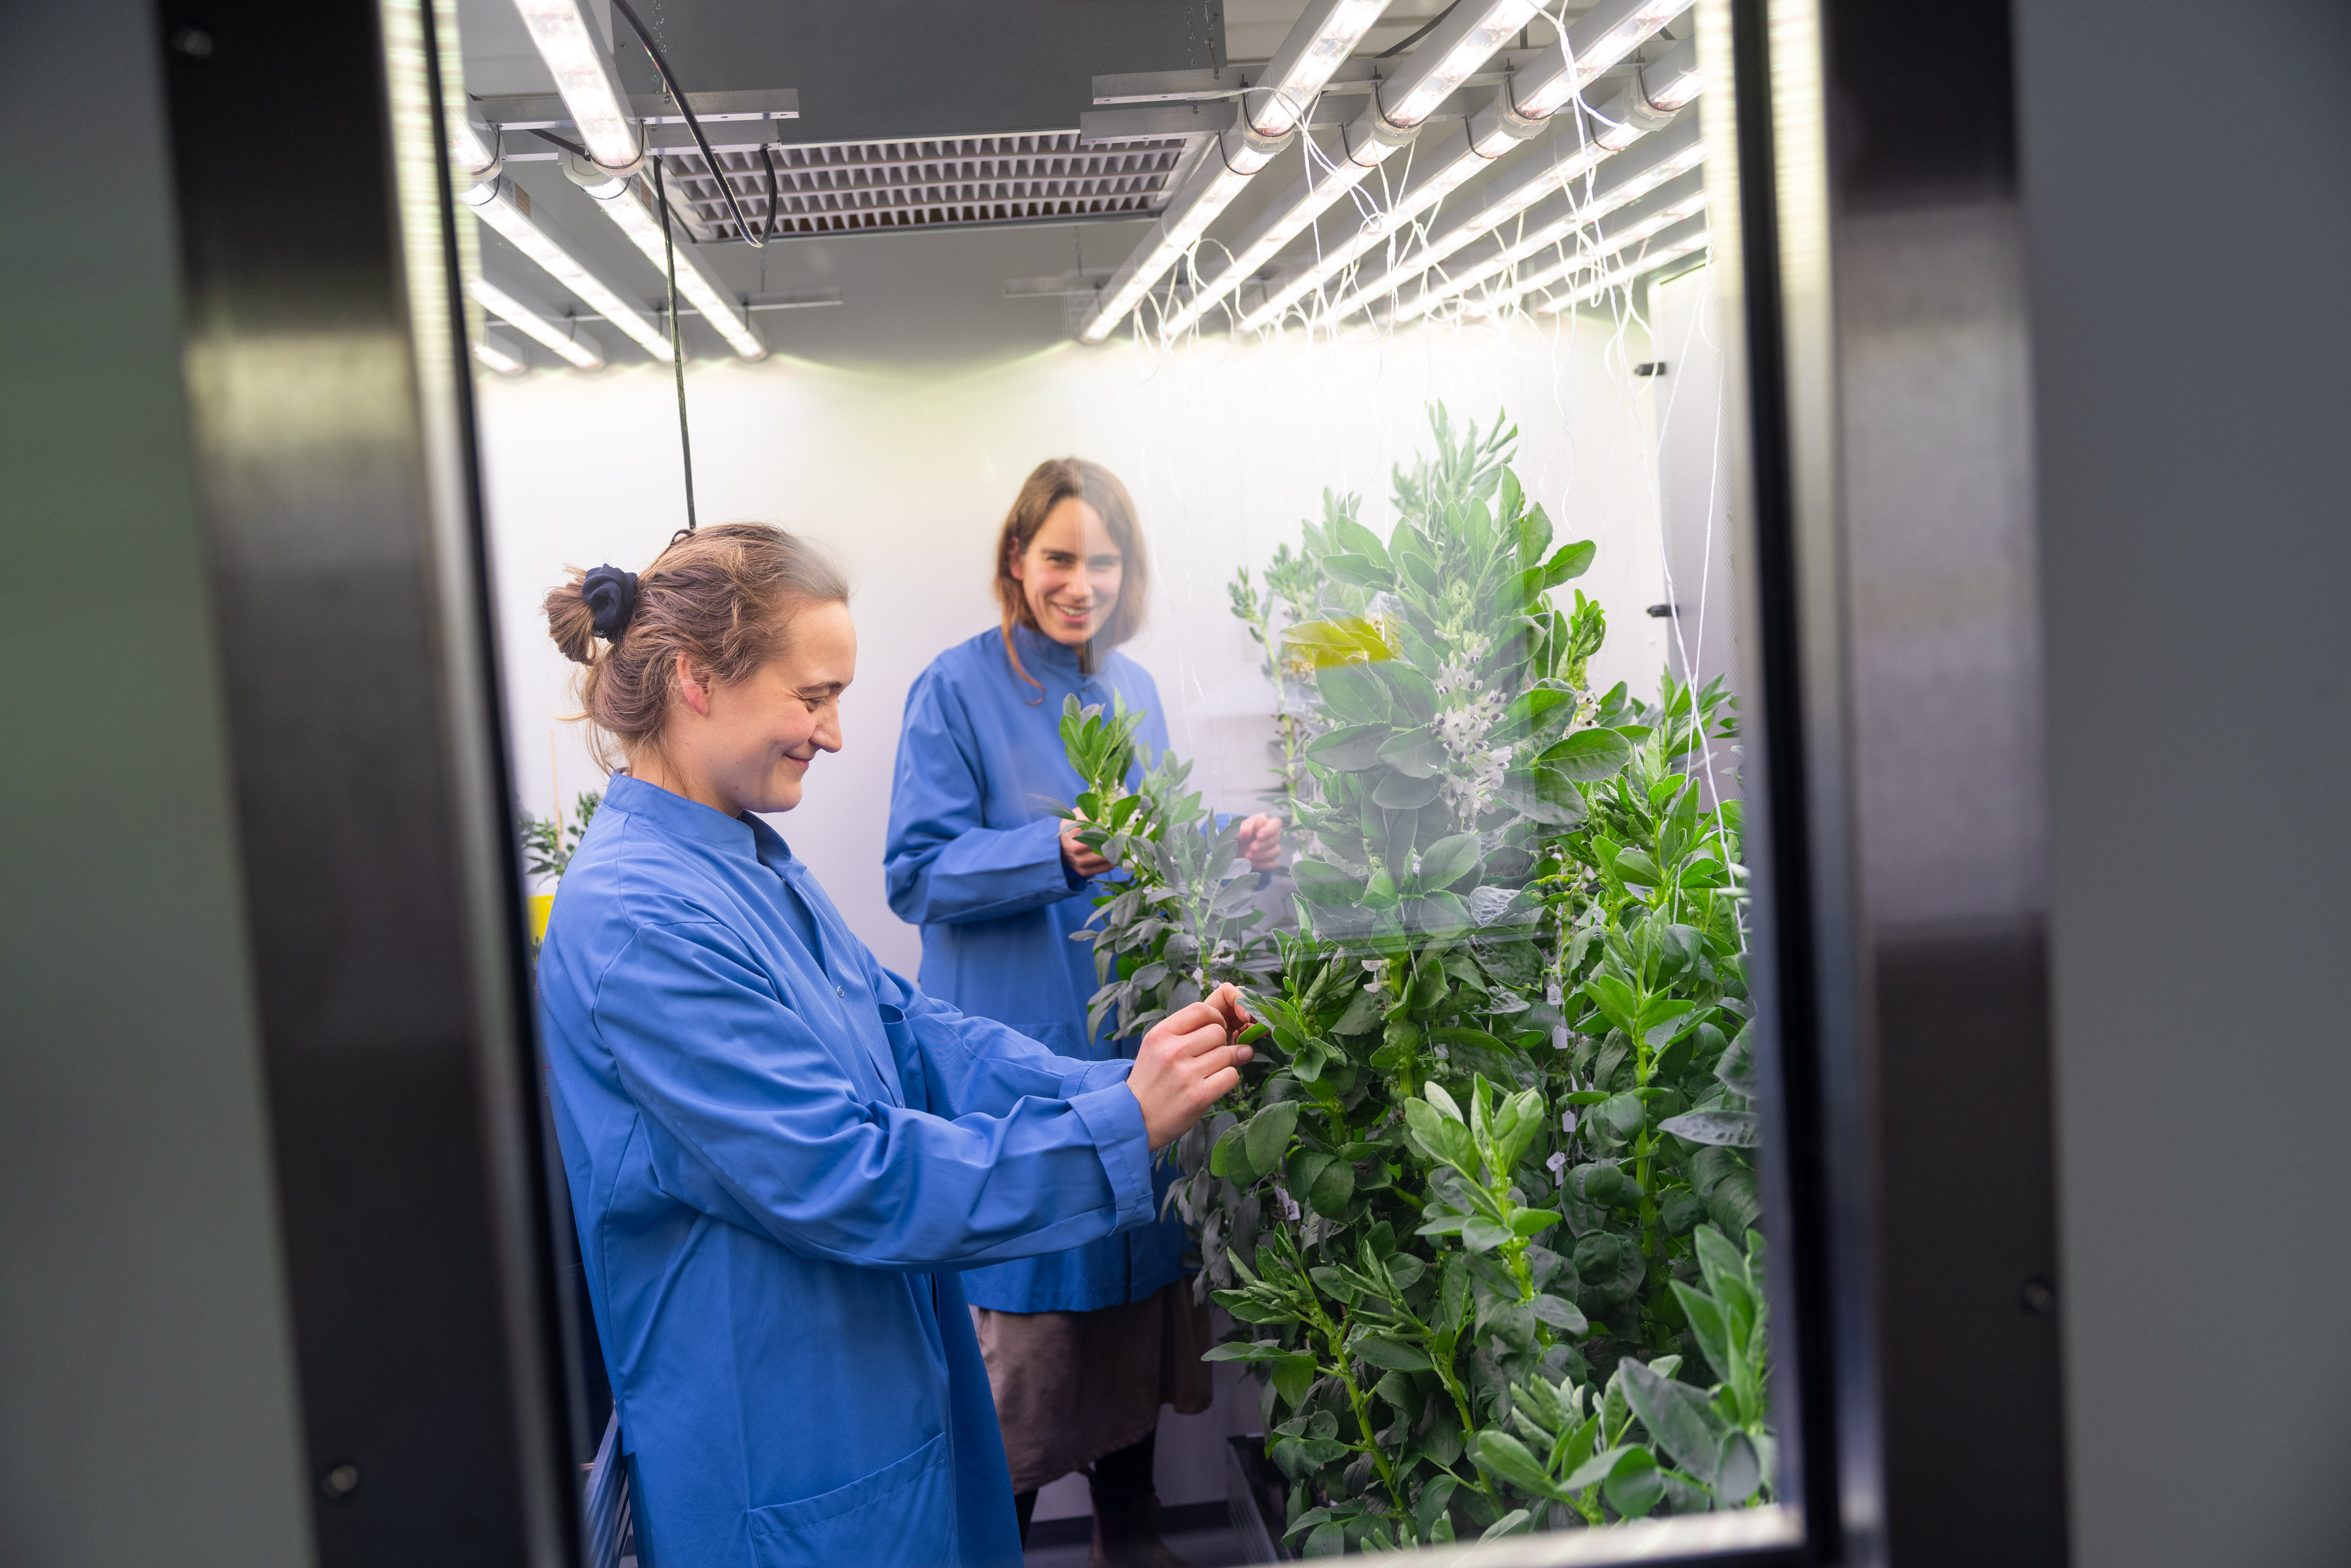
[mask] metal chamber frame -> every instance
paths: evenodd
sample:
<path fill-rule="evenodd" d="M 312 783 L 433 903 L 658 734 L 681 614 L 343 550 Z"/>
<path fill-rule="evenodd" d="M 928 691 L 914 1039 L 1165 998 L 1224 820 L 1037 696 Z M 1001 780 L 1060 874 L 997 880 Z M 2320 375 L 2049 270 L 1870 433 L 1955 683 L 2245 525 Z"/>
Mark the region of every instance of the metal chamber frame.
<path fill-rule="evenodd" d="M 1750 618 L 1761 653 L 1747 681 L 1769 831 L 1750 841 L 1771 911 L 1759 977 L 1778 1027 L 1780 1186 L 1781 1407 L 1801 1426 L 1793 1478 L 1808 1535 L 1781 1561 L 2052 1563 L 2065 1554 L 2049 1120 L 2036 586 L 2008 11 L 2002 0 L 1921 10 L 1886 0 L 1732 0 L 1740 234 L 1718 256 L 1744 326 Z M 188 381 L 221 643 L 319 1556 L 327 1564 L 571 1563 L 578 1554 L 569 1470 L 580 1437 L 556 1249 L 569 1245 L 543 1144 L 482 557 L 481 512 L 437 108 L 403 99 L 402 68 L 432 71 L 430 0 L 291 5 L 280 0 L 159 1 L 183 253 Z"/>

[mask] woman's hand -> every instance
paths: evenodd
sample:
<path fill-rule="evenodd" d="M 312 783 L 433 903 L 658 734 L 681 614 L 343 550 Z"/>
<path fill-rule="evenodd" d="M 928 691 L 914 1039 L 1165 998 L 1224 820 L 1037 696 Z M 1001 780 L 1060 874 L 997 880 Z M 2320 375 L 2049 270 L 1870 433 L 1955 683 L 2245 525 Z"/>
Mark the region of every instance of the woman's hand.
<path fill-rule="evenodd" d="M 1231 1038 L 1254 1022 L 1241 1005 L 1237 988 L 1227 984 L 1204 1001 L 1191 1004 L 1154 1027 L 1144 1038 L 1127 1083 L 1142 1107 L 1151 1150 L 1155 1154 L 1194 1126 L 1217 1103 L 1239 1083 L 1238 1067 L 1253 1058 L 1251 1047 L 1231 1043 Z"/>
<path fill-rule="evenodd" d="M 1254 870 L 1262 873 L 1275 869 L 1280 861 L 1282 823 L 1280 820 L 1260 812 L 1247 819 L 1238 827 L 1238 851 Z"/>
<path fill-rule="evenodd" d="M 1113 869 L 1106 858 L 1079 841 L 1078 833 L 1089 824 L 1079 819 L 1064 819 L 1060 834 L 1061 857 L 1072 874 L 1086 878 L 1102 876 Z"/>

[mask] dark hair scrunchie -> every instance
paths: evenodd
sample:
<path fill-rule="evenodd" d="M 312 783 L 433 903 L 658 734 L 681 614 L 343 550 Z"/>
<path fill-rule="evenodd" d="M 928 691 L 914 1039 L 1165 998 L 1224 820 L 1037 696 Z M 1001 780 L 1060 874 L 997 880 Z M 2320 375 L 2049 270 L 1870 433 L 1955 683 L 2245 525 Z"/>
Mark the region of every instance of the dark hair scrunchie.
<path fill-rule="evenodd" d="M 639 576 L 607 564 L 586 572 L 580 593 L 593 613 L 593 630 L 596 635 L 616 645 L 631 622 L 636 603 Z"/>

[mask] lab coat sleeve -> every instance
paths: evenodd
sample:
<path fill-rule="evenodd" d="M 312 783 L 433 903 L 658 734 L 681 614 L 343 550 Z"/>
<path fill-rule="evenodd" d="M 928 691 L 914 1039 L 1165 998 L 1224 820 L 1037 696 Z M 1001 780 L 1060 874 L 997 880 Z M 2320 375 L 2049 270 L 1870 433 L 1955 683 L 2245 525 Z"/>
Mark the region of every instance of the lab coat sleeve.
<path fill-rule="evenodd" d="M 910 694 L 894 768 L 885 862 L 886 894 L 895 914 L 913 925 L 987 921 L 1031 910 L 1071 897 L 1086 885 L 1069 873 L 1061 855 L 1059 819 L 1050 817 L 1008 829 L 984 825 L 984 788 L 978 745 L 959 695 L 935 673 L 926 673 Z"/>
<path fill-rule="evenodd" d="M 1153 1212 L 1146 1136 L 1138 1103 L 1122 1082 L 1097 1085 L 1069 1097 L 1020 1096 L 995 1113 L 933 1114 L 871 1099 L 809 1022 L 784 1003 L 732 931 L 714 922 L 641 927 L 599 983 L 594 1015 L 598 1038 L 611 1052 L 623 1088 L 647 1120 L 646 1141 L 659 1184 L 680 1201 L 729 1222 L 762 1230 L 802 1256 L 867 1267 L 924 1270 L 964 1268 L 1069 1249 L 1148 1219 Z"/>
<path fill-rule="evenodd" d="M 1033 1039 L 994 1020 L 967 1014 L 922 992 L 917 986 L 875 962 L 870 972 L 876 997 L 899 1009 L 921 1045 L 932 1091 L 950 1113 L 1005 1113 L 1023 1096 L 1041 1095 L 1078 1100 L 1126 1082 L 1134 1064 L 1128 1058 L 1090 1061 L 1055 1055 Z"/>

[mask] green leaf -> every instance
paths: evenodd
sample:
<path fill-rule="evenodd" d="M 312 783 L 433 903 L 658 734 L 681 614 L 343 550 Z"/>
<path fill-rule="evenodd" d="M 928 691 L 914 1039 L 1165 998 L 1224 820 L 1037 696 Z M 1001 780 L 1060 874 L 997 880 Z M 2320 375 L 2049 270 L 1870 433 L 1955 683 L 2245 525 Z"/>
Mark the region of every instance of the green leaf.
<path fill-rule="evenodd" d="M 1353 1197 L 1356 1178 L 1353 1166 L 1343 1161 L 1332 1160 L 1320 1170 L 1311 1181 L 1305 1196 L 1308 1207 L 1317 1213 L 1332 1218 L 1340 1218 Z"/>
<path fill-rule="evenodd" d="M 1572 734 L 1542 753 L 1539 760 L 1576 782 L 1594 782 L 1620 773 L 1631 759 L 1631 743 L 1610 728 L 1591 727 Z"/>
<path fill-rule="evenodd" d="M 1357 772 L 1377 767 L 1379 750 L 1393 733 L 1392 727 L 1383 723 L 1360 723 L 1334 729 L 1316 737 L 1306 747 L 1306 755 L 1324 765 L 1342 772 Z"/>
<path fill-rule="evenodd" d="M 1247 1123 L 1244 1141 L 1250 1166 L 1257 1172 L 1269 1174 L 1280 1167 L 1296 1126 L 1301 1108 L 1298 1101 L 1285 1101 L 1263 1109 Z"/>
<path fill-rule="evenodd" d="M 1385 570 L 1393 570 L 1386 547 L 1374 531 L 1342 513 L 1332 517 L 1329 525 L 1331 538 L 1338 551 L 1361 557 Z"/>
<path fill-rule="evenodd" d="M 1407 1128 L 1414 1140 L 1429 1157 L 1451 1166 L 1468 1175 L 1474 1175 L 1478 1165 L 1475 1145 L 1468 1129 L 1459 1120 L 1446 1117 L 1424 1100 L 1406 1100 L 1404 1108 Z"/>
<path fill-rule="evenodd" d="M 1627 1454 L 1635 1450 L 1626 1447 L 1614 1447 L 1600 1451 L 1572 1469 L 1561 1483 L 1561 1491 L 1578 1492 L 1603 1482 Z M 1598 1421 L 1595 1416 L 1593 1426 L 1597 1429 Z"/>
<path fill-rule="evenodd" d="M 1391 660 L 1370 665 L 1387 684 L 1400 717 L 1412 725 L 1426 725 L 1432 722 L 1437 709 L 1437 695 L 1431 679 L 1418 669 L 1400 660 Z"/>
<path fill-rule="evenodd" d="M 1615 870 L 1621 881 L 1651 887 L 1664 886 L 1667 880 L 1665 874 L 1646 854 L 1638 849 L 1627 847 L 1616 856 Z"/>
<path fill-rule="evenodd" d="M 1571 1301 L 1556 1295 L 1541 1294 L 1536 1297 L 1533 1303 L 1535 1314 L 1538 1320 L 1562 1333 L 1573 1335 L 1581 1335 L 1588 1331 L 1589 1323 L 1585 1314 Z"/>
<path fill-rule="evenodd" d="M 1745 1431 L 1734 1430 L 1724 1434 L 1715 1464 L 1713 1487 L 1719 1506 L 1735 1507 L 1744 1503 L 1764 1481 L 1762 1459 L 1752 1440 Z"/>
<path fill-rule="evenodd" d="M 1447 1504 L 1459 1482 L 1449 1474 L 1440 1474 L 1425 1484 L 1413 1511 L 1419 1538 L 1424 1542 L 1432 1541 L 1438 1521 L 1445 1516 Z"/>
<path fill-rule="evenodd" d="M 1364 891 L 1364 880 L 1336 866 L 1316 859 L 1303 858 L 1294 862 L 1291 870 L 1301 894 L 1311 903 L 1326 906 L 1351 907 L 1358 902 Z"/>
<path fill-rule="evenodd" d="M 1428 891 L 1448 888 L 1479 867 L 1480 856 L 1479 833 L 1472 831 L 1455 834 L 1438 840 L 1421 853 L 1420 887 Z"/>
<path fill-rule="evenodd" d="M 1297 1407 L 1303 1404 L 1311 1391 L 1318 1373 L 1315 1357 L 1302 1353 L 1270 1363 L 1269 1376 L 1278 1396 L 1287 1406 Z"/>
<path fill-rule="evenodd" d="M 1339 581 L 1376 591 L 1391 586 L 1394 574 L 1364 556 L 1343 553 L 1324 556 L 1320 563 L 1327 575 Z"/>
<path fill-rule="evenodd" d="M 1220 1135 L 1210 1153 L 1209 1169 L 1212 1174 L 1244 1186 L 1253 1185 L 1255 1174 L 1247 1168 L 1247 1157 L 1244 1143 L 1245 1125 L 1236 1124 Z"/>
<path fill-rule="evenodd" d="M 1627 1091 L 1614 1095 L 1601 1104 L 1597 1113 L 1622 1136 L 1629 1138 L 1638 1133 L 1646 1119 L 1646 1108 L 1638 1093 Z"/>
<path fill-rule="evenodd" d="M 1406 1373 L 1430 1370 L 1432 1364 L 1427 1355 L 1420 1350 L 1384 1334 L 1370 1334 L 1364 1336 L 1352 1347 L 1353 1355 L 1370 1364 L 1388 1370 Z"/>
<path fill-rule="evenodd" d="M 1296 1354 L 1286 1349 L 1274 1342 L 1229 1342 L 1213 1347 L 1201 1357 L 1204 1361 L 1221 1362 L 1270 1363 Z"/>
<path fill-rule="evenodd" d="M 1626 1519 L 1644 1517 L 1656 1508 L 1664 1496 L 1664 1479 L 1653 1457 L 1646 1448 L 1635 1447 L 1625 1452 L 1606 1477 L 1603 1490 L 1609 1503 Z"/>
<path fill-rule="evenodd" d="M 1472 1456 L 1482 1469 L 1521 1491 L 1550 1500 L 1560 1495 L 1547 1471 L 1518 1437 L 1491 1427 L 1478 1433 L 1471 1444 Z"/>
<path fill-rule="evenodd" d="M 1659 1124 L 1660 1130 L 1700 1145 L 1750 1148 L 1759 1146 L 1761 1140 L 1760 1116 L 1750 1112 L 1699 1111 L 1671 1117 Z"/>
<path fill-rule="evenodd" d="M 1510 1230 L 1520 1238 L 1536 1236 L 1562 1221 L 1562 1216 L 1557 1211 L 1545 1209 L 1521 1208 L 1511 1216 Z"/>
<path fill-rule="evenodd" d="M 1393 705 L 1386 685 L 1367 664 L 1335 664 L 1317 671 L 1316 685 L 1323 704 L 1334 716 L 1348 724 L 1387 724 L 1393 719 Z"/>
<path fill-rule="evenodd" d="M 1445 758 L 1442 747 L 1432 730 L 1424 727 L 1398 731 L 1382 746 L 1378 754 L 1380 762 L 1408 777 L 1422 779 L 1435 776 L 1442 767 Z"/>
<path fill-rule="evenodd" d="M 1627 1402 L 1651 1436 L 1680 1466 L 1710 1485 L 1727 1424 L 1708 1396 L 1695 1386 L 1659 1375 L 1651 1366 L 1629 1357 L 1620 1363 Z"/>
<path fill-rule="evenodd" d="M 1576 542 L 1562 547 L 1552 556 L 1542 568 L 1545 589 L 1555 587 L 1582 575 L 1588 570 L 1596 556 L 1596 544 L 1588 540 Z"/>
<path fill-rule="evenodd" d="M 1374 793 L 1374 800 L 1382 807 L 1395 810 L 1416 810 L 1435 800 L 1443 790 L 1444 779 L 1440 777 L 1416 779 L 1398 772 L 1389 772 L 1380 782 Z"/>

